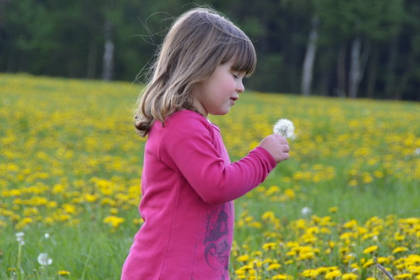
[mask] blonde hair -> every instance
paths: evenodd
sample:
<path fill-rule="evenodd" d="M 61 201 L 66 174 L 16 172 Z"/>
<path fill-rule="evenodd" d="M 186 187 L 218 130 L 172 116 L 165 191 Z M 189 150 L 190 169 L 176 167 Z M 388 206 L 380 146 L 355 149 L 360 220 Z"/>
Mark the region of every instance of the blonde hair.
<path fill-rule="evenodd" d="M 182 109 L 196 110 L 193 106 L 193 99 L 191 94 L 193 86 L 209 78 L 218 65 L 233 61 L 232 70 L 242 72 L 248 76 L 252 74 L 256 66 L 256 55 L 254 47 L 247 35 L 230 21 L 213 10 L 206 8 L 195 8 L 181 15 L 173 24 L 166 36 L 160 49 L 158 57 L 152 68 L 153 74 L 151 79 L 146 86 L 140 98 L 135 116 L 135 126 L 140 136 L 146 136 L 155 120 L 159 120 L 163 123 L 170 114 Z"/>

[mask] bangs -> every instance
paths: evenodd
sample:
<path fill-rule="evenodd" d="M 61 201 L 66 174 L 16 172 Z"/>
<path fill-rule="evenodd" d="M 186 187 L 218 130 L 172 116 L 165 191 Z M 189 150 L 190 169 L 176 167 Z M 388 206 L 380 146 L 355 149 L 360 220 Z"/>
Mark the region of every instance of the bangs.
<path fill-rule="evenodd" d="M 240 38 L 235 38 L 233 42 L 224 46 L 226 49 L 221 64 L 227 63 L 229 61 L 233 61 L 232 68 L 233 71 L 244 72 L 247 78 L 255 71 L 257 61 L 255 49 L 251 41 L 247 37 L 247 39 Z"/>

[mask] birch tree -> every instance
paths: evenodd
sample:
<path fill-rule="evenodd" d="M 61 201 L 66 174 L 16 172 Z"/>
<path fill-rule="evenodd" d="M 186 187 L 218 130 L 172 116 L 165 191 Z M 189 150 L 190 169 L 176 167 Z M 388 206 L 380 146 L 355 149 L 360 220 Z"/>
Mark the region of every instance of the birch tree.
<path fill-rule="evenodd" d="M 309 36 L 305 55 L 302 72 L 302 76 L 301 89 L 302 93 L 306 96 L 310 95 L 311 90 L 311 86 L 313 75 L 314 61 L 315 61 L 317 45 L 318 33 L 318 27 L 319 21 L 318 16 L 314 16 L 312 20 L 312 24 L 311 29 Z"/>

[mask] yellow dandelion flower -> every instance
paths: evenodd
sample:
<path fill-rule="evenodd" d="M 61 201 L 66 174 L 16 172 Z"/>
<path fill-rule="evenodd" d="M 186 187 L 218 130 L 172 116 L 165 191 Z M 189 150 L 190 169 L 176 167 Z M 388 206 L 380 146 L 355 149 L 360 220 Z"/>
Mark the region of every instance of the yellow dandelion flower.
<path fill-rule="evenodd" d="M 363 183 L 368 184 L 372 182 L 373 180 L 372 176 L 370 174 L 366 172 L 364 173 L 363 174 Z"/>
<path fill-rule="evenodd" d="M 266 192 L 265 193 L 266 196 L 270 196 L 280 191 L 280 188 L 277 186 L 270 186 Z"/>
<path fill-rule="evenodd" d="M 337 270 L 334 270 L 329 272 L 325 275 L 325 279 L 333 279 L 341 276 L 342 275 L 341 271 Z"/>
<path fill-rule="evenodd" d="M 331 270 L 327 267 L 321 267 L 317 268 L 318 275 L 319 274 L 321 274 L 329 272 Z"/>
<path fill-rule="evenodd" d="M 242 255 L 238 257 L 237 260 L 239 262 L 245 262 L 249 260 L 249 255 Z"/>
<path fill-rule="evenodd" d="M 87 194 L 84 195 L 84 199 L 85 201 L 90 203 L 94 202 L 99 198 L 96 195 L 87 193 Z"/>
<path fill-rule="evenodd" d="M 382 171 L 378 170 L 377 170 L 373 172 L 375 173 L 374 174 L 376 178 L 383 178 L 384 177 L 384 173 Z"/>
<path fill-rule="evenodd" d="M 410 265 L 407 267 L 407 271 L 411 273 L 416 275 L 420 275 L 420 265 L 418 266 L 413 265 Z"/>
<path fill-rule="evenodd" d="M 275 280 L 285 280 L 290 279 L 290 276 L 282 274 L 278 274 L 276 275 L 275 275 L 270 279 Z"/>
<path fill-rule="evenodd" d="M 397 231 L 394 235 L 394 239 L 397 241 L 403 241 L 405 239 L 405 235 L 402 234 L 398 232 Z"/>
<path fill-rule="evenodd" d="M 411 279 L 411 276 L 413 276 L 409 273 L 405 273 L 403 274 L 397 275 L 396 274 L 395 279 Z"/>
<path fill-rule="evenodd" d="M 317 270 L 313 269 L 308 269 L 304 270 L 301 274 L 301 276 L 308 278 L 310 278 L 315 279 L 318 275 L 319 274 Z"/>
<path fill-rule="evenodd" d="M 392 254 L 396 254 L 401 252 L 405 252 L 408 251 L 408 248 L 404 247 L 399 247 L 395 248 L 392 252 Z"/>
<path fill-rule="evenodd" d="M 338 207 L 330 207 L 328 211 L 331 213 L 336 213 L 338 211 Z"/>
<path fill-rule="evenodd" d="M 286 189 L 284 192 L 284 195 L 289 199 L 294 199 L 296 195 L 295 194 L 294 190 L 289 188 L 290 189 Z"/>
<path fill-rule="evenodd" d="M 363 264 L 363 268 L 366 268 L 372 266 L 374 264 L 374 260 L 372 259 L 370 259 Z"/>
<path fill-rule="evenodd" d="M 358 185 L 358 183 L 356 179 L 352 179 L 351 181 L 350 179 L 349 186 L 354 187 Z"/>
<path fill-rule="evenodd" d="M 108 217 L 104 218 L 103 222 L 108 224 L 112 226 L 113 228 L 117 228 L 119 225 L 125 221 L 125 219 L 120 217 L 114 216 L 106 216 Z"/>
<path fill-rule="evenodd" d="M 63 276 L 69 276 L 70 274 L 70 272 L 65 270 L 59 270 L 57 273 L 58 275 Z"/>
<path fill-rule="evenodd" d="M 355 280 L 359 277 L 356 274 L 352 273 L 346 273 L 342 275 L 342 279 L 345 280 Z"/>
<path fill-rule="evenodd" d="M 252 251 L 252 256 L 258 256 L 260 257 L 264 254 L 260 251 L 254 251 L 253 253 Z"/>
<path fill-rule="evenodd" d="M 275 219 L 275 215 L 273 211 L 267 211 L 262 215 L 262 219 L 265 220 L 271 221 Z"/>
<path fill-rule="evenodd" d="M 347 222 L 342 226 L 347 229 L 351 229 L 354 228 L 358 226 L 358 222 L 357 221 L 353 219 L 354 220 L 351 220 Z"/>
<path fill-rule="evenodd" d="M 268 243 L 263 244 L 263 249 L 267 251 L 276 249 L 277 245 L 276 243 L 272 242 Z"/>
<path fill-rule="evenodd" d="M 279 269 L 281 266 L 281 265 L 277 263 L 274 263 L 270 265 L 269 266 L 267 269 L 268 271 L 275 270 Z"/>
<path fill-rule="evenodd" d="M 378 246 L 376 245 L 372 245 L 374 246 L 371 246 L 367 248 L 362 252 L 365 254 L 369 254 L 377 251 L 378 250 Z"/>
<path fill-rule="evenodd" d="M 69 214 L 74 214 L 76 212 L 76 208 L 73 204 L 69 204 L 67 203 L 62 206 L 65 212 Z"/>
<path fill-rule="evenodd" d="M 33 219 L 29 217 L 26 217 L 24 218 L 18 222 L 15 226 L 16 229 L 19 230 L 23 228 L 27 225 L 33 222 Z"/>
<path fill-rule="evenodd" d="M 390 263 L 391 260 L 390 257 L 379 257 L 377 260 L 377 261 L 379 264 L 383 264 Z"/>

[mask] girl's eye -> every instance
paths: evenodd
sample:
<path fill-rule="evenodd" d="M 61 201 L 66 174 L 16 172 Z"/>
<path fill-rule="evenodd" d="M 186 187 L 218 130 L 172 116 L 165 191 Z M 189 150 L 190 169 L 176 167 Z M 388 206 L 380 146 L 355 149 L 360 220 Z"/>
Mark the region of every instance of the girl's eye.
<path fill-rule="evenodd" d="M 233 77 L 236 79 L 240 78 L 238 77 L 240 76 L 234 73 L 232 73 Z"/>

